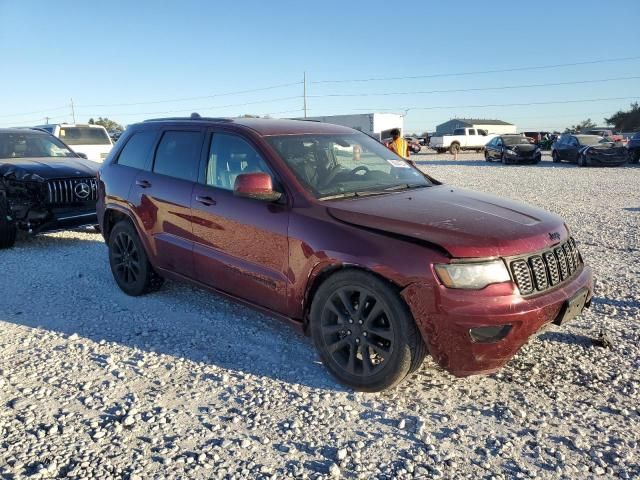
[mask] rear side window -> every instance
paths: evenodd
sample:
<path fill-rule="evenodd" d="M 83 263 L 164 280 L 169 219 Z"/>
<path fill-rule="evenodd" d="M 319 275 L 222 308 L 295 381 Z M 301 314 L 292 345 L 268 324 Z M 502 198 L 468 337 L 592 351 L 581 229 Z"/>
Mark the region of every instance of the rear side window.
<path fill-rule="evenodd" d="M 463 129 L 456 129 L 453 131 L 453 135 L 465 135 L 465 130 Z"/>
<path fill-rule="evenodd" d="M 476 135 L 476 133 L 475 129 L 471 129 L 467 132 L 470 132 L 467 134 L 472 135 Z"/>
<path fill-rule="evenodd" d="M 154 166 L 154 172 L 160 174 L 191 181 L 196 181 L 198 177 L 198 168 L 203 138 L 202 132 L 182 131 L 166 131 L 163 136 L 156 151 Z"/>
<path fill-rule="evenodd" d="M 103 128 L 89 127 L 61 127 L 58 135 L 63 141 L 69 145 L 111 145 L 110 139 L 107 133 Z"/>
<path fill-rule="evenodd" d="M 155 132 L 151 131 L 135 133 L 128 141 L 119 155 L 117 163 L 123 165 L 142 170 L 146 168 L 148 159 L 156 134 Z"/>

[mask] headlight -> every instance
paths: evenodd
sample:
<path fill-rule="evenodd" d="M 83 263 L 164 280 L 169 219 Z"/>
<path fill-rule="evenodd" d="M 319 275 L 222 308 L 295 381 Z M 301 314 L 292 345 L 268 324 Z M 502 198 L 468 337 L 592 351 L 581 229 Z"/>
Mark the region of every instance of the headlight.
<path fill-rule="evenodd" d="M 510 155 L 517 155 L 517 154 L 514 150 L 510 149 L 506 149 L 506 153 Z"/>
<path fill-rule="evenodd" d="M 493 261 L 473 263 L 462 263 L 440 264 L 435 265 L 435 269 L 438 276 L 444 285 L 449 288 L 468 289 L 481 289 L 492 283 L 508 282 L 511 278 L 506 266 L 502 260 L 495 260 Z"/>

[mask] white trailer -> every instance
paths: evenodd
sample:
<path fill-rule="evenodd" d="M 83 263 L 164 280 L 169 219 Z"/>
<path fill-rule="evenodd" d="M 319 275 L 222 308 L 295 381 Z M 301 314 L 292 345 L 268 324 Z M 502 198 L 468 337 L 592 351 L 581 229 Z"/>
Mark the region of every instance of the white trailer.
<path fill-rule="evenodd" d="M 404 119 L 403 115 L 391 113 L 368 113 L 366 114 L 338 115 L 325 116 L 307 117 L 306 120 L 312 120 L 349 127 L 367 134 L 379 140 L 386 139 L 391 137 L 390 131 L 396 128 L 400 130 L 402 136 L 404 133 Z"/>

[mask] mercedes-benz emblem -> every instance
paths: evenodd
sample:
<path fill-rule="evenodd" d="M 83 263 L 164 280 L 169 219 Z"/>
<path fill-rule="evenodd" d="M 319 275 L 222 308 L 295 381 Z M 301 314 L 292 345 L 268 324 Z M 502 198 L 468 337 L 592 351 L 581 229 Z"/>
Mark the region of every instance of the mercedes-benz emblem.
<path fill-rule="evenodd" d="M 90 194 L 91 190 L 90 186 L 86 183 L 82 182 L 75 184 L 74 191 L 76 196 L 80 199 L 86 199 Z"/>

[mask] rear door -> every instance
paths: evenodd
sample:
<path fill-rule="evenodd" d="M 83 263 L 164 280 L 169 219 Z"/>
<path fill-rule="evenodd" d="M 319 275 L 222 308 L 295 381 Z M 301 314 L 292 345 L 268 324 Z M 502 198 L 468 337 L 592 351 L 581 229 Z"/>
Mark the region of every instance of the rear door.
<path fill-rule="evenodd" d="M 251 172 L 268 172 L 277 184 L 276 177 L 259 148 L 249 139 L 234 133 L 219 131 L 211 131 L 207 144 L 206 171 L 202 177 L 202 182 L 194 186 L 192 198 L 195 273 L 198 280 L 217 289 L 278 312 L 285 313 L 286 307 L 288 256 L 288 244 L 287 235 L 290 209 L 285 201 L 273 202 L 238 197 L 233 194 L 233 185 L 238 175 Z"/>
<path fill-rule="evenodd" d="M 155 150 L 151 171 L 142 171 L 137 175 L 130 198 L 150 245 L 152 260 L 155 266 L 189 277 L 193 277 L 193 233 L 191 217 L 191 195 L 197 178 L 204 137 L 204 129 L 193 127 L 170 127 L 162 131 Z"/>

